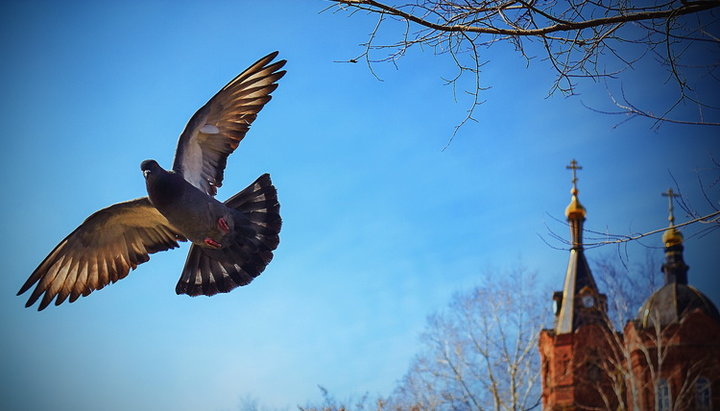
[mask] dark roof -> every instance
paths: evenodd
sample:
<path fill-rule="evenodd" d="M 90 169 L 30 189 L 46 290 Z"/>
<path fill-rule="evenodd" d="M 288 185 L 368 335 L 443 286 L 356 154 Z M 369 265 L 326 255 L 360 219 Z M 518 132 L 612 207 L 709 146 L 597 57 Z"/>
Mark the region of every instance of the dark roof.
<path fill-rule="evenodd" d="M 577 311 L 577 305 L 575 300 L 580 292 L 585 288 L 591 289 L 594 294 L 599 295 L 598 289 L 589 266 L 585 257 L 583 248 L 581 247 L 571 249 L 568 265 L 566 272 L 560 309 L 557 315 L 555 326 L 556 334 L 572 333 L 581 326 L 589 322 L 594 322 L 594 317 L 590 320 L 581 316 Z"/>
<path fill-rule="evenodd" d="M 665 285 L 650 296 L 639 310 L 638 317 L 644 329 L 654 326 L 653 316 L 657 313 L 660 322 L 660 326 L 664 327 L 672 323 L 677 321 L 690 311 L 697 309 L 701 310 L 716 321 L 720 323 L 720 314 L 712 301 L 701 292 L 692 286 L 673 282 Z"/>

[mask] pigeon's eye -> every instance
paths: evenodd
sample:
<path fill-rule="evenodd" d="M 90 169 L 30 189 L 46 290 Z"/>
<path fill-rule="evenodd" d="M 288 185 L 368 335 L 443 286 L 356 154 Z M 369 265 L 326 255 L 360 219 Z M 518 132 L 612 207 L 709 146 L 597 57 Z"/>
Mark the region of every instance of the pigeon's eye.
<path fill-rule="evenodd" d="M 143 170 L 143 174 L 146 179 L 151 173 L 151 171 L 149 170 Z"/>

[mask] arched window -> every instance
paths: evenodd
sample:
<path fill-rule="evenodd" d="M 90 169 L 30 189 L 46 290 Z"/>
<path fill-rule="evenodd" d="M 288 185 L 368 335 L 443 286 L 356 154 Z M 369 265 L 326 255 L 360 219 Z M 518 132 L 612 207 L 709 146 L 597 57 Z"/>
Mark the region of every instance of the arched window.
<path fill-rule="evenodd" d="M 671 411 L 671 394 L 670 387 L 666 379 L 661 379 L 657 382 L 656 389 L 656 411 Z"/>
<path fill-rule="evenodd" d="M 695 388 L 695 402 L 696 410 L 701 411 L 712 411 L 711 389 L 711 385 L 709 380 L 705 377 L 701 377 L 696 381 Z"/>

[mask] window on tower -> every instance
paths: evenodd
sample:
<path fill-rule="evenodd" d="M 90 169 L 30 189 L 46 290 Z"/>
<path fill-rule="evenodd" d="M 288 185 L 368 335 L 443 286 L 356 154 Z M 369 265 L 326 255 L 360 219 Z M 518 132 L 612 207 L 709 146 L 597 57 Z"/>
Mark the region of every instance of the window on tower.
<path fill-rule="evenodd" d="M 660 379 L 656 385 L 656 411 L 671 411 L 671 394 L 670 387 L 666 379 Z"/>
<path fill-rule="evenodd" d="M 709 380 L 704 377 L 699 377 L 695 385 L 695 409 L 699 411 L 708 411 L 712 410 L 711 389 L 711 385 Z"/>

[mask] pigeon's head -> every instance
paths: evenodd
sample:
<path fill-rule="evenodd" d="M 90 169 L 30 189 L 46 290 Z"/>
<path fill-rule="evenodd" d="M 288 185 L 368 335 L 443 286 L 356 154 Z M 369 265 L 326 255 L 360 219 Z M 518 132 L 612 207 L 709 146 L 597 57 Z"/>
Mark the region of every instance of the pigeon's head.
<path fill-rule="evenodd" d="M 161 170 L 163 170 L 155 160 L 146 160 L 141 163 L 140 167 L 144 177 L 147 179 L 150 175 L 158 173 Z"/>

